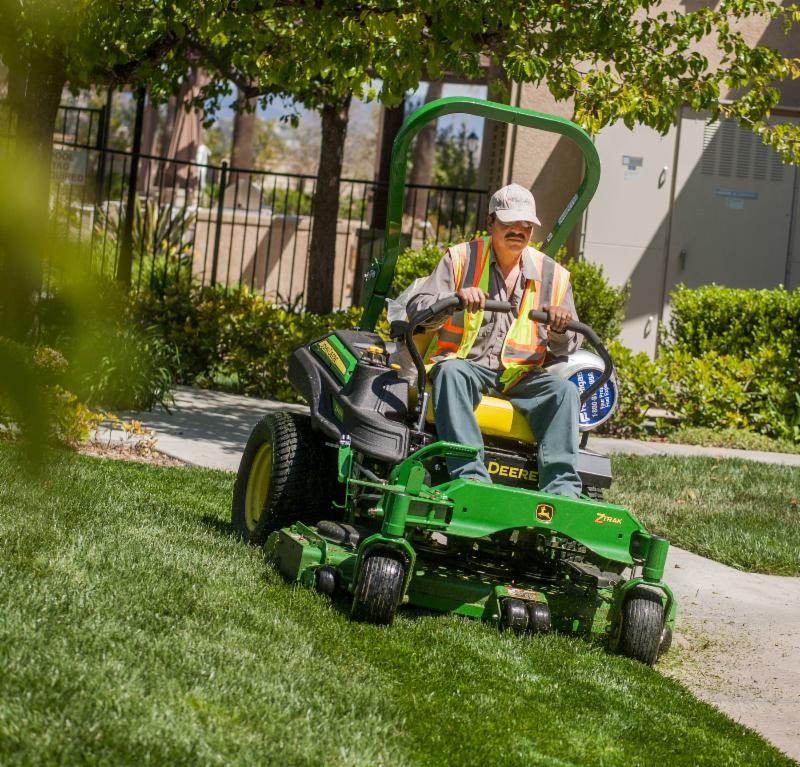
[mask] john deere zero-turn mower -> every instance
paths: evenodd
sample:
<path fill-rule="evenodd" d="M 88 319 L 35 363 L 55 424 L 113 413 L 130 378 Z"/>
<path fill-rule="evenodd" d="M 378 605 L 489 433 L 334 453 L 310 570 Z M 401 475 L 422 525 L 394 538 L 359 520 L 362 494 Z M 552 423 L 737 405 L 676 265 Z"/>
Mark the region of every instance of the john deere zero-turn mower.
<path fill-rule="evenodd" d="M 506 400 L 485 396 L 475 412 L 485 440 L 485 461 L 494 484 L 448 478 L 446 458 L 475 456 L 480 446 L 438 442 L 432 422 L 424 363 L 415 343 L 415 330 L 434 315 L 459 308 L 455 295 L 392 327 L 390 342 L 372 331 L 391 285 L 400 239 L 404 182 L 410 141 L 423 125 L 445 114 L 460 112 L 563 134 L 577 143 L 586 158 L 584 180 L 542 248 L 554 254 L 588 203 L 599 181 L 599 159 L 591 140 L 577 125 L 559 118 L 474 99 L 455 98 L 432 102 L 409 116 L 396 139 L 392 159 L 385 249 L 367 274 L 360 329 L 334 331 L 295 351 L 289 363 L 289 380 L 310 406 L 310 415 L 282 412 L 267 415 L 252 429 L 235 483 L 232 523 L 249 542 L 265 545 L 267 555 L 285 577 L 333 597 L 352 600 L 353 618 L 389 625 L 402 604 L 489 620 L 517 632 L 572 632 L 605 637 L 610 649 L 651 665 L 669 645 L 677 606 L 671 592 L 662 579 L 669 543 L 647 531 L 627 509 L 602 502 L 602 491 L 612 483 L 609 458 L 581 448 L 578 464 L 585 492 L 578 500 L 538 492 L 535 441 L 526 422 Z M 609 418 L 616 402 L 617 386 L 611 359 L 590 327 L 575 321 L 569 325 L 592 343 L 598 355 L 585 350 L 554 361 L 549 372 L 569 378 L 581 391 L 580 429 L 585 432 Z M 513 311 L 509 303 L 488 301 L 486 311 Z M 547 315 L 539 312 L 533 319 L 547 323 Z"/>

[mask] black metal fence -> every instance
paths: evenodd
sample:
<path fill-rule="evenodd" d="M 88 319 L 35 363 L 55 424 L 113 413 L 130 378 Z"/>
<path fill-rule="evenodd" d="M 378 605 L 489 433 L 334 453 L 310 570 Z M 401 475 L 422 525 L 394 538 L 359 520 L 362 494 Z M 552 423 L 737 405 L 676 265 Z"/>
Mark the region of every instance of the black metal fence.
<path fill-rule="evenodd" d="M 278 303 L 298 302 L 305 293 L 313 255 L 310 251 L 316 176 L 230 168 L 225 164 L 207 165 L 97 147 L 95 141 L 56 142 L 50 207 L 58 234 L 78 247 L 91 271 L 108 276 L 129 276 L 132 290 L 159 288 L 171 282 L 235 285 L 242 284 Z M 375 194 L 385 191 L 374 181 L 342 179 L 336 236 L 335 305 L 345 308 L 358 296 L 360 277 L 368 260 L 383 240 L 368 224 Z M 485 190 L 409 186 L 403 230 L 408 244 L 451 242 L 483 225 L 487 196 Z M 84 116 L 85 130 L 98 124 Z"/>

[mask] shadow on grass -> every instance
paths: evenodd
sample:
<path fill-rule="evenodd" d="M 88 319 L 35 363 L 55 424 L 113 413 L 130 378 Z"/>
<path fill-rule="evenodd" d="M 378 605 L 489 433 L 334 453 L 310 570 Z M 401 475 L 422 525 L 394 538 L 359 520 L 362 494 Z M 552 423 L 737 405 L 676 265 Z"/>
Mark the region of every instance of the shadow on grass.
<path fill-rule="evenodd" d="M 208 514 L 201 517 L 201 524 L 221 535 L 228 537 L 241 538 L 235 530 L 233 526 L 229 520 L 224 520 L 212 515 Z"/>

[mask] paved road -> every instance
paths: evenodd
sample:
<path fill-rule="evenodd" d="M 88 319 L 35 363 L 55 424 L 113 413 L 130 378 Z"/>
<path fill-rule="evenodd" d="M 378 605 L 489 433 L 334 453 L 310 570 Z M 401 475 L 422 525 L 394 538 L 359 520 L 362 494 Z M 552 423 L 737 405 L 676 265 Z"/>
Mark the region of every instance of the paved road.
<path fill-rule="evenodd" d="M 665 580 L 672 586 L 679 604 L 679 625 L 675 635 L 681 660 L 670 672 L 695 693 L 733 718 L 756 730 L 795 759 L 800 759 L 800 579 L 744 573 L 672 546 L 668 560 Z M 191 464 L 234 471 L 252 425 L 266 412 L 277 410 L 306 411 L 305 407 L 183 387 L 177 390 L 171 414 L 163 411 L 119 415 L 137 418 L 156 432 L 158 450 Z M 800 466 L 800 456 L 591 437 L 589 447 L 605 453 L 692 455 L 742 458 L 748 460 Z"/>

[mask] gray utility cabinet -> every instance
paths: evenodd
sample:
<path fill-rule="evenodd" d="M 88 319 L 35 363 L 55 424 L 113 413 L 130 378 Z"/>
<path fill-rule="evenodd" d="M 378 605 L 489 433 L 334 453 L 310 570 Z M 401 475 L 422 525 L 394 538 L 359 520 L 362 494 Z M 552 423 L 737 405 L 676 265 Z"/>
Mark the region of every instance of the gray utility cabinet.
<path fill-rule="evenodd" d="M 800 181 L 797 166 L 783 165 L 775 152 L 762 144 L 756 135 L 728 120 L 710 123 L 706 115 L 685 111 L 665 137 L 640 125 L 631 131 L 620 123 L 606 128 L 595 138 L 602 165 L 601 185 L 584 218 L 581 257 L 603 266 L 612 283 L 619 285 L 632 281 L 621 341 L 634 350 L 655 354 L 659 321 L 668 319 L 669 294 L 678 283 L 693 287 L 714 283 L 730 287 L 751 288 L 794 287 L 800 285 Z"/>

